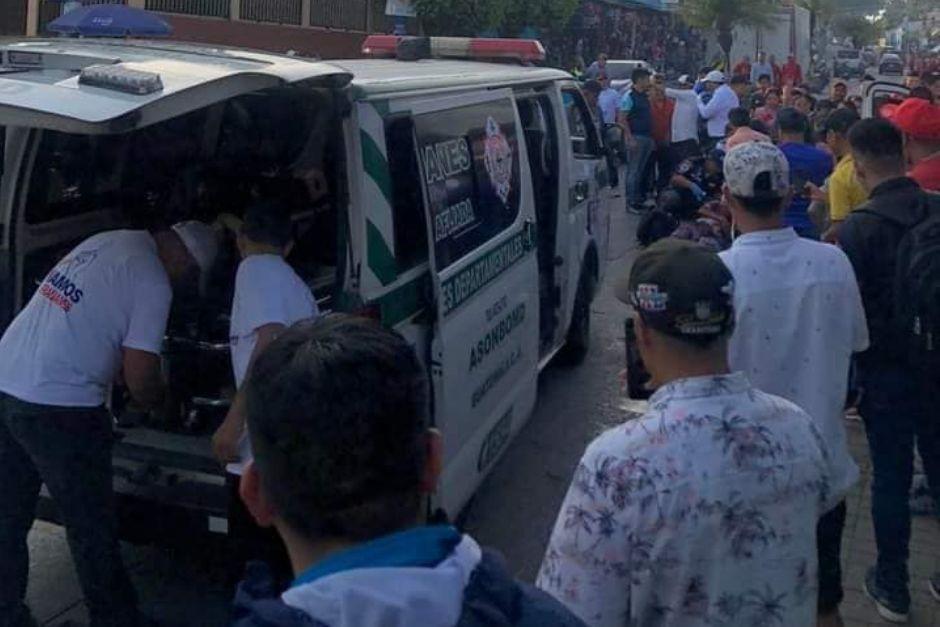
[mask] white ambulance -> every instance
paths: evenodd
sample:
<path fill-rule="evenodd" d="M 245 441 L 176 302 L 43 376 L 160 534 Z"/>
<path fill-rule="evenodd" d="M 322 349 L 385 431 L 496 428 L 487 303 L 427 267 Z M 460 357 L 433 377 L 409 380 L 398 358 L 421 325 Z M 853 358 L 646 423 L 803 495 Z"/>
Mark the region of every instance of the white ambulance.
<path fill-rule="evenodd" d="M 288 191 L 294 200 L 295 244 L 288 260 L 314 291 L 323 311 L 358 311 L 402 332 L 415 346 L 431 376 L 433 422 L 445 434 L 446 464 L 436 505 L 453 515 L 460 511 L 534 409 L 539 371 L 557 354 L 576 363 L 589 349 L 590 303 L 606 267 L 611 209 L 622 206 L 621 181 L 613 155 L 619 128 L 600 129 L 575 81 L 565 72 L 533 66 L 545 56 L 539 42 L 516 40 L 405 39 L 377 35 L 364 43 L 364 60 L 321 62 L 246 51 L 128 40 L 81 39 L 25 40 L 0 46 L 0 139 L 3 154 L 0 190 L 0 329 L 6 326 L 56 261 L 75 244 L 94 233 L 113 228 L 155 228 L 187 217 L 213 221 L 223 214 L 239 214 L 252 199 Z M 224 533 L 227 495 L 222 470 L 210 455 L 209 435 L 225 413 L 233 392 L 228 351 L 228 318 L 237 253 L 228 241 L 206 298 L 176 298 L 163 357 L 171 395 L 164 412 L 142 415 L 116 401 L 115 483 L 126 537 L 159 539 L 183 526 Z"/>

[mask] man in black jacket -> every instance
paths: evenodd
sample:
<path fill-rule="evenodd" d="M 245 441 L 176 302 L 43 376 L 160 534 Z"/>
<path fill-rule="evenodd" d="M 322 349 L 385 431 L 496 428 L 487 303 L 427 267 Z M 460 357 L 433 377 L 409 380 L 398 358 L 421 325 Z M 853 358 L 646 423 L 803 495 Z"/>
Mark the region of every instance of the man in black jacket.
<path fill-rule="evenodd" d="M 929 481 L 935 492 L 940 486 L 940 435 L 928 407 L 927 377 L 922 364 L 913 363 L 906 351 L 905 331 L 895 317 L 895 293 L 896 254 L 902 237 L 925 217 L 928 197 L 915 181 L 906 177 L 902 135 L 886 120 L 871 119 L 857 123 L 848 134 L 858 179 L 870 194 L 869 201 L 848 216 L 840 232 L 840 244 L 852 262 L 858 279 L 870 331 L 871 348 L 859 356 L 859 377 L 865 392 L 860 409 L 865 422 L 873 467 L 872 510 L 878 553 L 877 565 L 870 569 L 866 578 L 866 590 L 883 618 L 893 622 L 907 622 L 910 605 L 907 565 L 911 530 L 911 518 L 908 496 L 912 480 L 915 436 Z"/>

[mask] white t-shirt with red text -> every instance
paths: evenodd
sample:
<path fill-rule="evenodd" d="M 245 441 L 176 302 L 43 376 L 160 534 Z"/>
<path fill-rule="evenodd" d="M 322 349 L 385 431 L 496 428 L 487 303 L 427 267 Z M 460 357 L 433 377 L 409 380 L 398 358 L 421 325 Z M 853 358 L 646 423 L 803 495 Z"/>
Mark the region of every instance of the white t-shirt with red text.
<path fill-rule="evenodd" d="M 96 407 L 104 405 L 109 388 L 121 368 L 122 349 L 127 348 L 160 354 L 172 299 L 170 280 L 160 260 L 154 238 L 146 231 L 119 230 L 100 233 L 87 239 L 62 259 L 45 278 L 29 302 L 8 328 L 0 341 L 0 391 L 26 402 L 63 407 Z"/>

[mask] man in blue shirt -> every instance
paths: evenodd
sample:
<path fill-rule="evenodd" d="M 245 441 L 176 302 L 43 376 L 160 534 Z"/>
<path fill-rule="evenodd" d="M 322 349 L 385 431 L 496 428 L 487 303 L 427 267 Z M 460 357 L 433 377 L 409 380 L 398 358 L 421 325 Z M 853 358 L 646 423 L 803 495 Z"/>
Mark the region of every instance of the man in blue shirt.
<path fill-rule="evenodd" d="M 833 157 L 826 152 L 804 142 L 810 123 L 808 117 L 794 108 L 783 108 L 777 116 L 780 135 L 780 148 L 786 157 L 789 164 L 793 197 L 785 212 L 784 219 L 786 226 L 793 227 L 800 236 L 812 239 L 819 239 L 819 231 L 807 212 L 811 201 L 807 187 L 808 182 L 821 187 L 834 169 Z"/>
<path fill-rule="evenodd" d="M 623 96 L 620 105 L 619 124 L 623 127 L 628 153 L 626 190 L 628 211 L 639 213 L 645 195 L 641 185 L 646 167 L 654 147 L 652 136 L 652 109 L 648 95 L 651 82 L 651 73 L 644 69 L 636 69 L 632 75 L 632 89 Z"/>
<path fill-rule="evenodd" d="M 241 497 L 259 525 L 275 527 L 286 545 L 296 578 L 280 597 L 262 563 L 252 563 L 236 597 L 235 626 L 317 627 L 415 625 L 550 627 L 584 627 L 576 617 L 550 596 L 512 578 L 502 559 L 450 525 L 423 525 L 427 495 L 435 489 L 443 464 L 442 434 L 427 427 L 427 377 L 412 348 L 402 337 L 370 321 L 346 315 L 335 315 L 296 324 L 272 342 L 253 364 L 243 390 L 254 459 L 245 468 L 240 487 Z"/>

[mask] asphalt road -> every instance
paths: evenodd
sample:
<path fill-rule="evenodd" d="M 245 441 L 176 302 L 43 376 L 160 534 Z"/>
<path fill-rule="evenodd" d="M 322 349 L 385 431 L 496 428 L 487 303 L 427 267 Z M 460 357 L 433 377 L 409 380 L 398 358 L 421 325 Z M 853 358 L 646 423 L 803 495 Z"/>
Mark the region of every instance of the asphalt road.
<path fill-rule="evenodd" d="M 618 375 L 623 366 L 623 321 L 627 311 L 610 293 L 611 280 L 634 256 L 635 218 L 617 210 L 613 216 L 610 261 L 607 279 L 593 305 L 593 344 L 586 362 L 577 368 L 550 367 L 541 375 L 538 407 L 474 498 L 466 511 L 465 527 L 479 542 L 502 551 L 516 576 L 531 582 L 536 575 L 551 528 L 574 469 L 587 443 L 605 428 L 623 420 L 628 405 L 620 393 Z M 125 545 L 124 556 L 145 612 L 163 625 L 212 627 L 225 624 L 230 598 L 217 555 L 174 552 L 159 548 Z M 37 522 L 30 535 L 31 569 L 28 602 L 42 625 L 87 624 L 87 617 L 62 528 Z"/>

